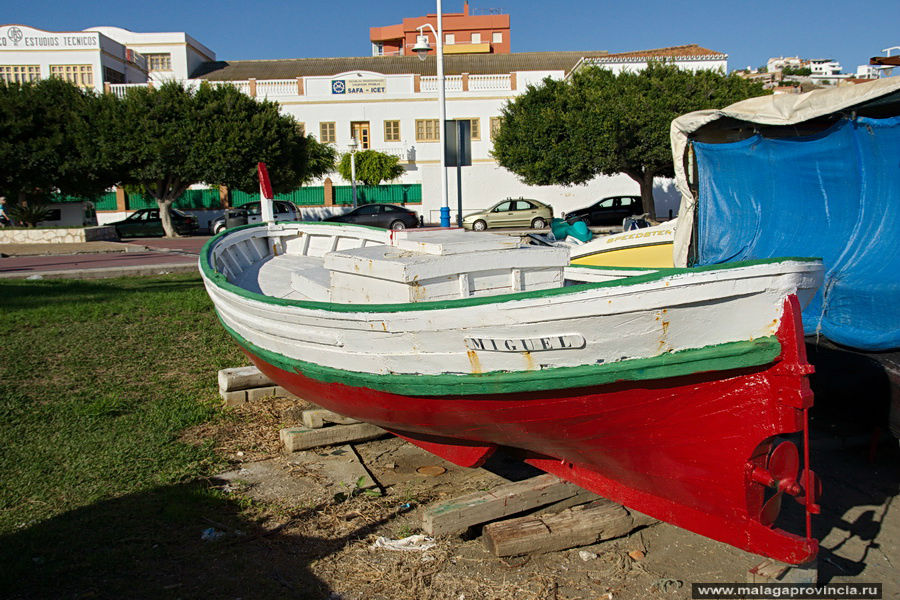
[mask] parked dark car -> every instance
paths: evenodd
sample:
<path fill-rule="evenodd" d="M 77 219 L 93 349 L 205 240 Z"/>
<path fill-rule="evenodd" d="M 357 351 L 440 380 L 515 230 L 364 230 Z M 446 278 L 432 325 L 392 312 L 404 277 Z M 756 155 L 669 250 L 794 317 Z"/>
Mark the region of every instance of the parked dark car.
<path fill-rule="evenodd" d="M 155 208 L 148 208 L 138 210 L 125 219 L 108 224 L 115 227 L 119 237 L 152 237 L 165 235 L 162 225 L 159 209 Z M 175 208 L 170 208 L 169 212 L 175 232 L 181 235 L 192 235 L 198 230 L 198 220 L 196 216 L 187 214 Z"/>
<path fill-rule="evenodd" d="M 235 226 L 257 223 L 261 222 L 261 203 L 258 201 L 245 204 L 240 207 L 226 209 L 226 214 L 210 222 L 210 230 L 213 234 L 217 234 L 227 228 Z M 300 210 L 291 202 L 279 200 L 275 200 L 273 206 L 275 222 L 296 221 L 301 219 Z"/>
<path fill-rule="evenodd" d="M 636 215 L 644 214 L 641 196 L 615 196 L 604 198 L 589 207 L 574 210 L 565 214 L 565 220 L 571 224 L 581 221 L 589 225 L 622 225 L 624 219 Z"/>
<path fill-rule="evenodd" d="M 366 204 L 355 209 L 346 214 L 330 217 L 323 220 L 327 222 L 341 222 L 400 230 L 408 228 L 414 228 L 419 226 L 419 218 L 416 213 L 406 208 L 390 204 Z"/>

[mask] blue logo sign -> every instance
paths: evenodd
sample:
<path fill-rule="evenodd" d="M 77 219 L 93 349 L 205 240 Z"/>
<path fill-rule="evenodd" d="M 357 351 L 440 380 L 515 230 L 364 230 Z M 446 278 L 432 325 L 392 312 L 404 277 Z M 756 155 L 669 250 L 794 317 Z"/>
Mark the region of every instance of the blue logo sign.
<path fill-rule="evenodd" d="M 332 94 L 344 94 L 346 90 L 345 80 L 332 80 Z"/>

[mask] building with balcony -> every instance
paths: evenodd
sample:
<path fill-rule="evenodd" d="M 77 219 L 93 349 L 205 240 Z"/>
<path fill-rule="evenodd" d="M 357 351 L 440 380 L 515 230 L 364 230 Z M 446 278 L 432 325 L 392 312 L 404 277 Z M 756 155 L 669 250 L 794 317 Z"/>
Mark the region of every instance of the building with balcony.
<path fill-rule="evenodd" d="M 663 61 L 668 64 L 673 64 L 681 69 L 694 72 L 702 70 L 712 70 L 723 74 L 727 73 L 727 54 L 721 53 L 706 49 L 696 45 L 686 45 L 682 46 L 662 48 L 658 49 L 592 56 L 587 54 L 573 67 L 572 72 L 588 66 L 595 66 L 610 70 L 617 74 L 624 71 L 637 72 L 645 69 L 650 61 Z"/>
<path fill-rule="evenodd" d="M 214 84 L 232 83 L 252 96 L 274 100 L 321 142 L 334 144 L 340 152 L 346 152 L 352 137 L 356 139 L 361 149 L 369 148 L 399 156 L 406 170 L 399 183 L 421 185 L 422 205 L 418 208 L 427 222 L 437 222 L 440 208 L 440 133 L 435 56 L 421 62 L 416 56 L 381 56 L 352 58 L 314 58 L 283 60 L 235 61 L 208 63 L 194 77 Z M 542 52 L 499 54 L 462 54 L 445 56 L 447 119 L 471 121 L 472 166 L 462 167 L 462 193 L 464 213 L 485 208 L 506 197 L 530 197 L 552 205 L 558 215 L 609 195 L 637 193 L 638 185 L 625 175 L 599 177 L 584 186 L 528 186 L 496 163 L 490 153 L 502 108 L 532 85 L 538 85 L 544 78 L 565 79 L 574 69 L 594 64 L 617 71 L 643 68 L 649 60 L 666 60 L 687 69 L 727 70 L 727 55 L 693 45 L 614 54 L 601 51 Z M 677 195 L 660 192 L 658 205 L 660 214 L 677 209 Z M 456 176 L 449 176 L 450 209 L 455 219 L 457 191 Z M 127 86 L 112 86 L 119 91 Z"/>
<path fill-rule="evenodd" d="M 168 80 L 186 80 L 205 63 L 215 61 L 217 55 L 211 50 L 191 36 L 183 32 L 162 32 L 140 33 L 116 27 L 93 27 L 84 31 L 95 31 L 115 40 L 127 48 L 140 53 L 146 58 L 149 81 L 162 82 Z"/>
<path fill-rule="evenodd" d="M 405 169 L 396 185 L 415 190 L 415 207 L 427 222 L 437 222 L 441 204 L 440 135 L 436 57 L 390 56 L 217 61 L 213 52 L 185 33 L 136 33 L 113 27 L 98 27 L 74 33 L 53 33 L 23 26 L 0 27 L 0 77 L 8 81 L 25 81 L 58 75 L 85 87 L 122 95 L 130 88 L 168 79 L 182 80 L 188 85 L 233 85 L 250 96 L 277 102 L 284 113 L 292 115 L 306 132 L 346 153 L 353 138 L 361 150 L 369 148 L 398 156 Z M 452 53 L 445 56 L 447 119 L 470 121 L 472 166 L 462 167 L 459 190 L 455 173 L 448 176 L 451 213 L 455 219 L 457 193 L 461 192 L 464 213 L 485 208 L 506 197 L 530 197 L 553 205 L 557 215 L 611 195 L 632 195 L 639 187 L 627 175 L 601 176 L 583 186 L 529 186 L 495 162 L 491 153 L 503 106 L 546 78 L 563 79 L 575 69 L 594 64 L 614 71 L 642 69 L 651 60 L 666 60 L 686 69 L 726 70 L 728 56 L 694 45 L 612 54 L 604 51 Z M 677 193 L 663 182 L 656 201 L 660 215 L 677 209 Z M 99 221 L 119 219 L 128 206 L 114 200 L 108 214 L 98 213 Z M 329 177 L 341 193 L 332 194 L 336 205 L 342 202 L 345 184 L 335 172 Z M 311 184 L 327 187 L 325 181 Z M 209 218 L 201 215 L 201 226 Z"/>
<path fill-rule="evenodd" d="M 148 66 L 145 56 L 125 44 L 99 31 L 50 32 L 23 25 L 0 25 L 0 80 L 21 83 L 52 77 L 62 78 L 80 87 L 102 91 L 105 84 L 144 83 L 148 78 Z"/>
<path fill-rule="evenodd" d="M 185 33 L 138 33 L 115 27 L 95 27 L 76 32 L 50 32 L 23 25 L 5 25 L 0 28 L 0 80 L 11 82 L 26 82 L 53 76 L 65 79 L 79 86 L 101 91 L 109 84 L 139 84 L 170 79 L 187 80 L 201 65 L 215 60 L 215 53 Z"/>
<path fill-rule="evenodd" d="M 510 34 L 510 17 L 506 14 L 496 14 L 474 15 L 470 14 L 468 1 L 465 1 L 462 13 L 443 13 L 444 54 L 507 54 L 511 53 Z M 411 50 L 416 42 L 416 36 L 420 34 L 419 28 L 429 23 L 437 32 L 437 14 L 429 14 L 421 17 L 405 18 L 400 24 L 369 28 L 373 56 L 404 56 L 413 54 Z M 436 41 L 432 32 L 426 27 L 420 33 L 428 36 L 432 55 L 436 52 Z"/>
<path fill-rule="evenodd" d="M 842 67 L 840 63 L 832 59 L 827 58 L 825 59 L 809 59 L 808 64 L 812 76 L 829 77 L 838 76 L 842 75 Z"/>

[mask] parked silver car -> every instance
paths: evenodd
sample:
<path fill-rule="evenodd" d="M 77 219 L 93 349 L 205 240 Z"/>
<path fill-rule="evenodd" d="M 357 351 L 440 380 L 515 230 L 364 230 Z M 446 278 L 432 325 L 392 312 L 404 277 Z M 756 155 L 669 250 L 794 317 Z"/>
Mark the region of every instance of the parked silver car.
<path fill-rule="evenodd" d="M 226 209 L 225 214 L 210 222 L 210 230 L 213 234 L 217 234 L 226 229 L 234 226 L 257 223 L 261 222 L 261 202 L 252 202 L 235 208 Z M 298 207 L 289 201 L 275 200 L 273 205 L 275 222 L 290 221 L 297 221 L 301 219 L 301 213 Z"/>

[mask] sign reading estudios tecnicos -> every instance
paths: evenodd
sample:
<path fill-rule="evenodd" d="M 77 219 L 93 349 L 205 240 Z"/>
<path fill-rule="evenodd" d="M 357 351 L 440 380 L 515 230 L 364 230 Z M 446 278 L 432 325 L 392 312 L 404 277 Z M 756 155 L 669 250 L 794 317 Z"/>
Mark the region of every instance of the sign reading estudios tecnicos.
<path fill-rule="evenodd" d="M 386 89 L 386 83 L 384 79 L 379 79 L 369 78 L 363 79 L 349 78 L 347 79 L 336 79 L 331 81 L 331 88 L 332 94 L 376 94 L 385 93 Z"/>
<path fill-rule="evenodd" d="M 14 25 L 10 26 L 0 27 L 0 48 L 15 49 L 58 48 L 62 49 L 81 48 L 99 48 L 99 34 L 94 32 L 51 33 L 28 27 Z"/>

